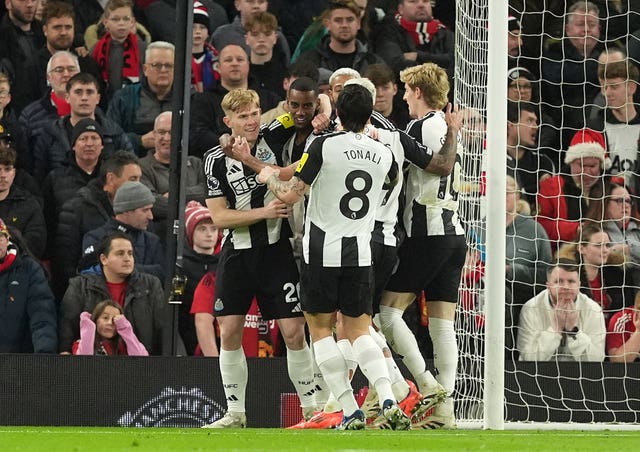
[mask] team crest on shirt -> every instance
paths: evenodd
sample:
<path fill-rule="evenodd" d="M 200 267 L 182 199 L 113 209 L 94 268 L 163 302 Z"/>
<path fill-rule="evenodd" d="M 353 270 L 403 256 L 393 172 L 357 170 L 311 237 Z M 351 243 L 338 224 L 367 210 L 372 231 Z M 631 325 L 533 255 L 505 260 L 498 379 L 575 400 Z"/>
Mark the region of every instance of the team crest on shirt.
<path fill-rule="evenodd" d="M 272 158 L 273 154 L 271 150 L 267 148 L 263 148 L 259 147 L 256 150 L 256 158 L 264 162 L 268 161 Z"/>
<path fill-rule="evenodd" d="M 216 311 L 221 311 L 224 309 L 224 305 L 222 300 L 219 298 L 215 300 L 214 309 Z"/>

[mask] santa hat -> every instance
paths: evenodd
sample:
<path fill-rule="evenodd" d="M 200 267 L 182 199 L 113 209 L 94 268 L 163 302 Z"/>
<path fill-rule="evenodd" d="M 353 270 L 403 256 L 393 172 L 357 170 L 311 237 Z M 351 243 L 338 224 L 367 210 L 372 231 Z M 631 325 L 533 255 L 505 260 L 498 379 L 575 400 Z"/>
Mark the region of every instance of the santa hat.
<path fill-rule="evenodd" d="M 577 158 L 594 157 L 601 160 L 602 166 L 605 170 L 610 168 L 611 162 L 605 150 L 605 140 L 603 134 L 589 128 L 585 128 L 576 132 L 570 143 L 569 148 L 567 149 L 564 161 L 569 164 Z"/>
<path fill-rule="evenodd" d="M 190 247 L 193 247 L 193 234 L 198 224 L 205 219 L 212 219 L 209 209 L 203 206 L 199 202 L 191 200 L 187 203 L 185 211 L 185 234 Z"/>
<path fill-rule="evenodd" d="M 196 24 L 196 23 L 204 25 L 209 32 L 210 28 L 210 20 L 208 10 L 205 5 L 198 1 L 195 1 L 194 4 L 193 19 L 193 23 Z"/>

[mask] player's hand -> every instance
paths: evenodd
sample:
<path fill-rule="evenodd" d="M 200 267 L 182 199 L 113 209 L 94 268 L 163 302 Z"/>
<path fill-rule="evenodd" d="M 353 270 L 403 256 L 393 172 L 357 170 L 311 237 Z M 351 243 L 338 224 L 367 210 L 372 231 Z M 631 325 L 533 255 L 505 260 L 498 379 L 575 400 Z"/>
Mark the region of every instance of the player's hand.
<path fill-rule="evenodd" d="M 246 158 L 251 157 L 251 149 L 245 137 L 233 137 L 231 144 L 231 153 L 233 158 L 239 161 L 244 162 Z"/>
<path fill-rule="evenodd" d="M 288 205 L 279 200 L 273 200 L 265 207 L 266 213 L 266 218 L 286 218 L 290 215 L 291 211 L 291 206 Z"/>
<path fill-rule="evenodd" d="M 273 175 L 278 175 L 279 171 L 272 167 L 268 166 L 265 166 L 260 172 L 257 177 L 258 181 L 259 182 L 263 184 L 267 183 L 268 179 Z"/>
<path fill-rule="evenodd" d="M 226 133 L 223 133 L 219 138 L 219 144 L 221 148 L 221 149 L 226 156 L 233 158 L 232 152 L 232 148 L 233 140 L 230 134 Z"/>
<path fill-rule="evenodd" d="M 313 133 L 318 134 L 329 128 L 331 123 L 330 118 L 327 114 L 323 113 L 319 113 L 312 119 L 311 124 L 313 127 Z"/>
<path fill-rule="evenodd" d="M 462 126 L 462 115 L 458 115 L 458 106 L 454 106 L 450 103 L 448 103 L 446 108 L 445 115 L 445 119 L 448 126 L 450 130 L 456 133 L 459 131 Z"/>
<path fill-rule="evenodd" d="M 373 139 L 377 141 L 379 138 L 379 133 L 377 128 L 370 124 L 366 125 L 364 130 L 366 135 Z"/>

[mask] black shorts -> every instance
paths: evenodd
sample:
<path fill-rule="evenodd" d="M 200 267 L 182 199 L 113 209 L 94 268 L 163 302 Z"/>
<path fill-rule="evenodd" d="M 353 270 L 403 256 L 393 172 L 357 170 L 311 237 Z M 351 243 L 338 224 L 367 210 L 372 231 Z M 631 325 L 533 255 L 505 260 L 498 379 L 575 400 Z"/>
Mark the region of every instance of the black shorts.
<path fill-rule="evenodd" d="M 372 315 L 373 275 L 372 267 L 332 267 L 310 266 L 303 263 L 301 274 L 301 296 L 303 310 L 308 313 L 331 313 L 339 311 L 344 315 L 351 317 L 358 317 L 363 314 Z"/>
<path fill-rule="evenodd" d="M 293 256 L 289 240 L 285 239 L 266 247 L 236 250 L 230 246 L 224 247 L 220 253 L 217 267 L 214 308 L 214 316 L 245 315 L 248 311 L 254 296 L 256 297 L 263 320 L 298 317 L 303 315 L 298 296 L 299 274 Z"/>
<path fill-rule="evenodd" d="M 425 290 L 427 300 L 457 302 L 461 273 L 465 260 L 467 249 L 466 241 L 464 236 L 430 236 L 426 237 L 406 238 L 398 250 L 399 266 L 387 285 L 387 290 L 402 293 L 412 292 L 417 294 L 423 290 Z"/>
<path fill-rule="evenodd" d="M 373 312 L 376 315 L 379 311 L 379 307 L 382 295 L 398 263 L 398 251 L 397 247 L 390 246 L 372 242 L 372 256 L 374 272 Z"/>

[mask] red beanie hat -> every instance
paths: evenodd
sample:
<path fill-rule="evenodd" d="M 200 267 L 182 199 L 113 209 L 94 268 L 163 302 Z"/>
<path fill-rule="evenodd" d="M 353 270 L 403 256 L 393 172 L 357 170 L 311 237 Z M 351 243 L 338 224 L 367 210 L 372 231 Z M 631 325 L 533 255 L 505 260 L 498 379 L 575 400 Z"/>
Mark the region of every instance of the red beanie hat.
<path fill-rule="evenodd" d="M 603 169 L 609 169 L 612 164 L 606 153 L 605 148 L 605 140 L 603 134 L 589 128 L 585 128 L 576 132 L 570 143 L 565 156 L 565 163 L 569 164 L 577 158 L 593 157 L 601 159 Z"/>
<path fill-rule="evenodd" d="M 209 209 L 201 205 L 199 202 L 192 200 L 187 203 L 185 211 L 185 232 L 188 243 L 190 247 L 193 247 L 193 234 L 198 224 L 203 220 L 208 219 L 212 219 Z"/>

